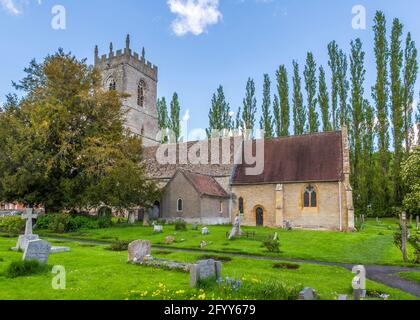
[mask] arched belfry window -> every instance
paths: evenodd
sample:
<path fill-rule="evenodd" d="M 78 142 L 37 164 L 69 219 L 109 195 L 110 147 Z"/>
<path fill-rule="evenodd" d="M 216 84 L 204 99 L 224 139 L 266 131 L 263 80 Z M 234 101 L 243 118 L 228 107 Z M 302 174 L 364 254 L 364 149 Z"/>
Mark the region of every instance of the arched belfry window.
<path fill-rule="evenodd" d="M 138 100 L 137 102 L 140 107 L 144 107 L 145 101 L 145 83 L 142 79 L 139 83 L 138 88 Z"/>
<path fill-rule="evenodd" d="M 114 79 L 110 79 L 109 82 L 109 88 L 108 86 L 109 91 L 115 91 L 116 89 L 116 81 Z"/>
<path fill-rule="evenodd" d="M 306 208 L 316 208 L 318 205 L 318 195 L 316 189 L 316 188 L 311 185 L 310 185 L 305 188 L 303 196 L 303 207 Z"/>

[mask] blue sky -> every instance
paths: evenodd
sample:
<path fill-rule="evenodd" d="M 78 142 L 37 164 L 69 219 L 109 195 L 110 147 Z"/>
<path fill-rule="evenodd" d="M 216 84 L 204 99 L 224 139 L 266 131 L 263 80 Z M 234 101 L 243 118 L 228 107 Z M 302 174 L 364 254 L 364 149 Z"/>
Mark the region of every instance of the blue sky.
<path fill-rule="evenodd" d="M 350 40 L 360 37 L 367 52 L 366 61 L 367 73 L 366 96 L 370 98 L 370 88 L 374 80 L 375 68 L 372 47 L 373 39 L 372 22 L 375 11 L 379 9 L 385 12 L 389 25 L 394 17 L 400 18 L 404 25 L 404 31 L 411 31 L 415 41 L 420 45 L 420 0 L 410 0 L 248 0 L 86 0 L 0 0 L 0 101 L 4 99 L 5 94 L 11 91 L 11 81 L 22 79 L 23 69 L 33 57 L 39 60 L 61 47 L 92 63 L 94 46 L 98 44 L 101 54 L 107 54 L 110 40 L 116 49 L 124 48 L 125 34 L 130 33 L 132 48 L 139 52 L 142 46 L 146 47 L 146 57 L 159 67 L 159 95 L 169 98 L 175 90 L 179 93 L 184 114 L 189 109 L 190 119 L 189 128 L 206 128 L 211 96 L 220 83 L 224 86 L 227 99 L 235 112 L 242 103 L 247 78 L 252 77 L 256 81 L 258 101 L 260 107 L 263 75 L 269 73 L 274 83 L 275 71 L 280 64 L 286 64 L 290 73 L 293 58 L 303 64 L 307 51 L 313 51 L 318 65 L 322 64 L 327 69 L 327 43 L 335 39 L 348 53 Z M 355 30 L 352 26 L 352 8 L 356 5 L 362 5 L 366 8 L 367 30 Z M 66 8 L 66 30 L 54 30 L 50 24 L 54 16 L 51 9 L 58 4 Z"/>

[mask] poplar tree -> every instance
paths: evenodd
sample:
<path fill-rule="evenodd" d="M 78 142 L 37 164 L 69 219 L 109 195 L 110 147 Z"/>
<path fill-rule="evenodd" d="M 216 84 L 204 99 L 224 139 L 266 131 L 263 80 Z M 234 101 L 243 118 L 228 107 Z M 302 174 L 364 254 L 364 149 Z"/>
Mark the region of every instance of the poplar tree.
<path fill-rule="evenodd" d="M 243 101 L 242 121 L 243 121 L 244 130 L 249 132 L 246 134 L 252 137 L 255 124 L 255 118 L 257 110 L 257 103 L 255 95 L 255 84 L 253 79 L 249 78 L 247 82 L 246 89 L 246 95 Z"/>
<path fill-rule="evenodd" d="M 170 127 L 172 135 L 172 141 L 170 142 L 178 142 L 180 138 L 180 129 L 181 131 L 180 124 L 180 107 L 178 95 L 175 91 L 171 102 L 170 119 Z"/>
<path fill-rule="evenodd" d="M 305 84 L 307 95 L 308 122 L 308 127 L 307 131 L 310 133 L 318 132 L 319 128 L 319 124 L 318 115 L 316 111 L 317 100 L 316 95 L 317 82 L 316 77 L 316 64 L 312 53 L 310 51 L 307 55 L 306 63 L 304 72 Z"/>
<path fill-rule="evenodd" d="M 233 129 L 233 121 L 230 112 L 230 105 L 226 101 L 223 87 L 219 86 L 216 93 L 213 94 L 212 99 L 212 106 L 209 112 L 209 127 L 206 131 L 208 137 L 211 137 L 215 130 L 220 133 L 224 130 L 223 135 L 224 135 L 232 129 Z"/>
<path fill-rule="evenodd" d="M 265 138 L 269 138 L 273 137 L 273 121 L 271 113 L 271 83 L 270 78 L 268 74 L 265 74 L 264 77 L 263 91 L 262 114 L 260 122 L 260 129 L 265 131 L 264 132 L 264 136 Z"/>
<path fill-rule="evenodd" d="M 413 112 L 414 92 L 414 86 L 416 82 L 417 78 L 418 68 L 417 53 L 417 49 L 415 43 L 411 38 L 411 34 L 408 32 L 406 39 L 404 54 L 404 60 L 403 81 L 404 81 L 402 97 L 403 119 L 403 134 L 405 142 L 406 154 L 410 152 L 412 143 L 412 139 L 411 134 L 413 130 L 412 116 Z"/>
<path fill-rule="evenodd" d="M 340 113 L 339 119 L 340 123 L 339 124 L 340 127 L 345 124 L 348 128 L 350 122 L 347 101 L 349 86 L 349 82 L 347 79 L 347 70 L 348 66 L 347 57 L 345 53 L 340 49 L 337 56 L 337 81 L 339 100 L 339 115 Z"/>
<path fill-rule="evenodd" d="M 275 128 L 275 133 L 277 137 L 280 137 L 281 135 L 281 131 L 282 127 L 281 122 L 281 118 L 280 103 L 279 98 L 276 93 L 274 96 L 273 105 L 273 112 L 274 118 L 273 120 Z"/>
<path fill-rule="evenodd" d="M 401 164 L 402 160 L 403 126 L 402 92 L 403 88 L 403 85 L 401 81 L 401 73 L 403 61 L 403 51 L 401 48 L 401 39 L 403 26 L 398 19 L 394 19 L 391 34 L 390 57 L 391 98 L 391 113 L 394 151 L 394 158 L 392 171 L 394 198 L 394 204 L 397 205 L 402 202 L 402 184 L 400 176 Z"/>
<path fill-rule="evenodd" d="M 158 118 L 158 122 L 160 131 L 161 129 L 162 135 L 162 143 L 166 143 L 168 139 L 166 130 L 169 128 L 170 124 L 168 113 L 167 105 L 165 97 L 157 100 Z"/>
<path fill-rule="evenodd" d="M 332 77 L 331 82 L 331 101 L 332 129 L 335 131 L 339 129 L 338 101 L 338 47 L 337 42 L 333 41 L 328 45 L 328 49 L 329 59 L 328 64 L 331 70 Z"/>
<path fill-rule="evenodd" d="M 351 134 L 351 161 L 353 170 L 352 171 L 352 184 L 356 193 L 356 203 L 360 198 L 360 186 L 362 160 L 362 128 L 364 117 L 364 104 L 366 103 L 364 100 L 364 83 L 366 71 L 364 65 L 365 53 L 362 49 L 362 43 L 359 38 L 351 42 L 350 68 L 351 78 L 351 114 L 352 118 L 350 130 Z"/>
<path fill-rule="evenodd" d="M 279 114 L 280 118 L 280 129 L 277 136 L 289 136 L 290 118 L 290 110 L 289 95 L 289 91 L 288 76 L 286 66 L 282 65 L 277 72 L 277 81 L 278 83 L 277 88 L 279 96 L 279 100 L 280 110 Z"/>
<path fill-rule="evenodd" d="M 331 124 L 330 119 L 330 114 L 329 97 L 328 88 L 326 82 L 326 78 L 324 68 L 321 66 L 319 69 L 319 87 L 318 100 L 321 111 L 322 116 L 323 130 L 325 132 L 333 130 Z"/>
<path fill-rule="evenodd" d="M 389 92 L 388 83 L 388 68 L 389 54 L 388 45 L 386 37 L 386 19 L 382 11 L 377 11 L 375 16 L 373 29 L 375 34 L 374 39 L 374 48 L 376 64 L 376 83 L 372 90 L 372 97 L 375 103 L 376 113 L 378 121 L 377 127 L 378 137 L 378 147 L 379 169 L 377 173 L 378 187 L 376 191 L 383 209 L 384 208 L 389 208 L 389 199 L 390 199 L 388 178 L 389 170 L 389 158 L 388 151 L 389 147 L 388 120 L 388 96 Z"/>
<path fill-rule="evenodd" d="M 306 120 L 306 111 L 303 105 L 303 97 L 301 87 L 301 78 L 299 70 L 299 66 L 297 62 L 293 60 L 293 67 L 294 71 L 293 80 L 293 109 L 294 131 L 295 135 L 300 135 L 304 134 L 305 130 Z"/>

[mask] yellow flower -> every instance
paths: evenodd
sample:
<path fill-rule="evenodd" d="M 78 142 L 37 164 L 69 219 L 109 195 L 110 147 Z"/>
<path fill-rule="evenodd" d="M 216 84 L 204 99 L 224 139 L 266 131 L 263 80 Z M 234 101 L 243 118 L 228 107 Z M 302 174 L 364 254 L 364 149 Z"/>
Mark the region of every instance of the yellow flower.
<path fill-rule="evenodd" d="M 205 300 L 206 296 L 206 294 L 204 293 L 198 296 L 199 301 L 200 300 Z"/>

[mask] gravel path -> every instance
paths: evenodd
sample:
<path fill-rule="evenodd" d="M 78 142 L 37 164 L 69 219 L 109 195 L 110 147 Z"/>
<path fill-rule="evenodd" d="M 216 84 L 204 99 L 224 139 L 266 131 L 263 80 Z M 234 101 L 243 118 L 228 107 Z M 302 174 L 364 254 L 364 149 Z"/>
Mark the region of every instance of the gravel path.
<path fill-rule="evenodd" d="M 394 266 L 372 265 L 365 265 L 368 279 L 381 283 L 392 288 L 395 288 L 411 294 L 416 297 L 420 298 L 420 284 L 416 282 L 404 279 L 398 276 L 398 273 L 403 272 L 420 272 L 420 268 L 411 268 Z M 229 256 L 259 260 L 268 261 L 280 261 L 307 264 L 313 264 L 317 265 L 341 267 L 351 271 L 354 265 L 350 264 L 330 262 L 325 262 L 310 260 L 288 259 L 282 258 L 268 257 L 235 253 L 221 253 L 217 251 L 173 248 L 154 246 L 154 249 L 176 252 L 198 253 L 205 254 L 221 254 Z M 105 245 L 109 245 L 109 242 L 105 242 L 90 240 L 83 240 L 70 238 L 52 237 L 48 237 L 51 239 L 63 241 L 75 242 L 88 244 Z"/>

